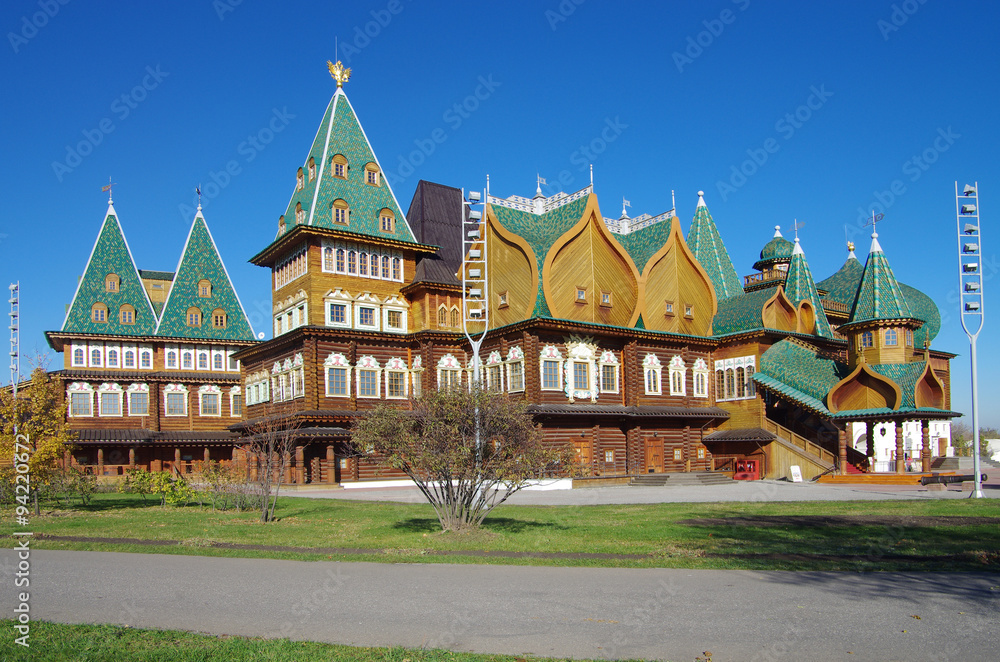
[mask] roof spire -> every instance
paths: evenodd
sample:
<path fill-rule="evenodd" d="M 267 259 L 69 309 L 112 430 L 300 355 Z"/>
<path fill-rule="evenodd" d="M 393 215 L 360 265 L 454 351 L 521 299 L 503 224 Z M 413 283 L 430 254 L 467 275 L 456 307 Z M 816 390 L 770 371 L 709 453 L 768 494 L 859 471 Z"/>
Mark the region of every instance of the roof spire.
<path fill-rule="evenodd" d="M 849 252 L 848 259 L 852 258 L 856 259 L 855 250 L 855 244 L 851 241 L 847 241 L 847 248 Z"/>
<path fill-rule="evenodd" d="M 351 75 L 352 70 L 349 68 L 345 68 L 339 59 L 334 63 L 328 60 L 328 67 L 331 77 L 337 82 L 337 88 L 342 88 L 344 82 L 348 81 Z"/>
<path fill-rule="evenodd" d="M 196 193 L 198 198 L 198 202 L 197 211 L 200 212 L 202 211 L 202 206 L 201 202 L 202 192 L 199 184 L 196 188 Z"/>
<path fill-rule="evenodd" d="M 675 192 L 672 188 L 671 192 L 672 202 L 672 206 L 671 210 L 676 211 Z"/>
<path fill-rule="evenodd" d="M 704 191 L 699 190 L 698 193 L 699 198 L 698 201 L 696 208 L 704 207 L 708 208 L 704 200 Z"/>
<path fill-rule="evenodd" d="M 541 189 L 542 184 L 548 185 L 546 179 L 541 177 L 540 175 L 536 173 L 537 182 L 536 193 L 535 197 L 545 197 Z"/>
<path fill-rule="evenodd" d="M 592 188 L 593 186 L 593 165 L 591 162 L 590 167 L 590 184 Z"/>
<path fill-rule="evenodd" d="M 109 184 L 102 187 L 102 192 L 109 192 L 109 198 L 108 203 L 110 207 L 113 204 L 112 193 L 112 187 L 117 184 L 112 182 L 110 175 L 109 178 Z"/>
<path fill-rule="evenodd" d="M 780 225 L 776 225 L 775 228 L 775 232 L 773 236 L 774 237 L 776 238 L 783 237 L 780 230 Z"/>
<path fill-rule="evenodd" d="M 623 202 L 621 219 L 629 218 L 626 211 L 626 207 L 631 207 L 631 203 L 623 195 Z"/>

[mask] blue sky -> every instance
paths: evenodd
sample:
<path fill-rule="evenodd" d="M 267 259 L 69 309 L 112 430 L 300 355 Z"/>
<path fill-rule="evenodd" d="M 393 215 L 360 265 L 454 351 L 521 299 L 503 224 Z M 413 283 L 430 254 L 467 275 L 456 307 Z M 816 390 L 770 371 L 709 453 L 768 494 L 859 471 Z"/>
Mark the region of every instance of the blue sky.
<path fill-rule="evenodd" d="M 494 195 L 533 195 L 536 173 L 570 193 L 588 184 L 591 163 L 603 215 L 618 217 L 623 196 L 631 201 L 630 215 L 669 210 L 672 190 L 686 231 L 702 189 L 738 271 L 745 276 L 776 224 L 788 229 L 797 217 L 803 248 L 817 281 L 841 267 L 851 238 L 863 262 L 870 242 L 862 221 L 875 204 L 886 214 L 879 238 L 899 280 L 931 294 L 945 319 L 934 347 L 960 354 L 952 363 L 954 408 L 970 412 L 969 346 L 958 317 L 953 181 L 980 183 L 983 215 L 986 326 L 979 343 L 982 424 L 1000 426 L 996 321 L 1000 238 L 993 220 L 1000 212 L 998 90 L 1000 7 L 988 2 L 781 2 L 739 1 L 610 3 L 593 0 L 494 3 L 394 1 L 319 3 L 210 0 L 162 3 L 87 3 L 80 0 L 8 1 L 1 8 L 2 122 L 4 219 L 0 221 L 0 279 L 22 283 L 22 353 L 47 352 L 43 331 L 59 328 L 107 206 L 101 187 L 113 178 L 116 209 L 140 269 L 174 270 L 193 215 L 195 185 L 203 185 L 205 215 L 256 331 L 268 333 L 269 273 L 245 261 L 271 240 L 333 88 L 325 63 L 338 52 L 355 74 L 345 88 L 405 211 L 419 178 L 480 189 L 489 173 Z"/>

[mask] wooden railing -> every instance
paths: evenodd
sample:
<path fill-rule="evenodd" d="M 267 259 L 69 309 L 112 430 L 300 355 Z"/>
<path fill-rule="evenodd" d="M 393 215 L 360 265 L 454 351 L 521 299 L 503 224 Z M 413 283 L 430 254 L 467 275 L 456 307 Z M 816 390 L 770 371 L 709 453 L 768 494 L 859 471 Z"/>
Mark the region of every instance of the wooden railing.
<path fill-rule="evenodd" d="M 810 454 L 832 464 L 836 464 L 837 460 L 835 455 L 821 446 L 793 432 L 789 429 L 775 422 L 769 418 L 764 417 L 764 429 L 775 434 Z"/>
<path fill-rule="evenodd" d="M 761 272 L 745 276 L 744 279 L 745 287 L 774 280 L 784 281 L 787 277 L 787 271 L 776 269 L 766 269 Z"/>
<path fill-rule="evenodd" d="M 852 307 L 848 304 L 828 299 L 821 299 L 822 305 L 825 310 L 837 312 L 845 312 L 849 313 Z"/>

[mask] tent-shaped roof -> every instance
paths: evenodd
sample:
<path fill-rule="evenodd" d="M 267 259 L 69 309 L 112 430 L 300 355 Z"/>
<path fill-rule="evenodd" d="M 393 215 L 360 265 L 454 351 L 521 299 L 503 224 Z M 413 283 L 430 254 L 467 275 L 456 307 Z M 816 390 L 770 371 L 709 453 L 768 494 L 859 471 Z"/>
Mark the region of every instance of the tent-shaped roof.
<path fill-rule="evenodd" d="M 338 87 L 327 108 L 302 168 L 301 181 L 297 183 L 284 215 L 286 232 L 298 224 L 297 210 L 304 211 L 301 223 L 309 226 L 333 229 L 346 233 L 416 243 L 413 234 L 391 188 L 389 179 L 379 163 L 347 97 L 342 88 Z M 332 209 L 336 200 L 343 200 L 349 208 L 347 225 L 334 222 Z M 395 227 L 393 232 L 382 231 L 380 219 L 382 209 L 389 209 L 395 217 Z M 366 166 L 376 166 L 379 173 L 376 184 L 368 183 Z M 346 163 L 343 176 L 335 176 L 334 161 L 342 158 Z"/>
<path fill-rule="evenodd" d="M 687 237 L 687 243 L 698 261 L 706 271 L 712 281 L 717 299 L 721 300 L 742 294 L 744 291 L 718 230 L 703 198 L 703 191 L 698 191 L 699 197 L 695 215 Z"/>
<path fill-rule="evenodd" d="M 113 205 L 109 203 L 105 220 L 89 257 L 84 273 L 78 285 L 62 327 L 62 332 L 138 336 L 153 334 L 157 321 L 150 301 L 141 281 L 130 250 L 119 223 Z M 131 306 L 134 310 L 133 323 L 123 323 L 121 312 L 122 306 Z M 95 304 L 106 305 L 105 321 L 95 321 L 93 311 Z M 107 279 L 112 273 L 119 278 L 112 289 Z"/>
<path fill-rule="evenodd" d="M 877 238 L 877 233 L 873 233 L 871 248 L 859 288 L 853 303 L 850 319 L 850 324 L 881 320 L 905 319 L 914 318 Z"/>
<path fill-rule="evenodd" d="M 816 335 L 832 339 L 833 334 L 828 320 L 826 316 L 811 273 L 797 237 L 796 237 L 785 283 L 785 292 L 791 302 L 797 305 L 803 300 L 809 301 L 814 310 L 816 325 Z"/>
<path fill-rule="evenodd" d="M 184 247 L 156 332 L 156 336 L 199 339 L 252 341 L 254 337 L 251 327 L 199 206 Z M 223 325 L 216 326 L 212 313 L 217 310 L 225 311 L 226 319 Z M 189 325 L 188 313 L 191 309 L 198 309 L 200 313 L 198 325 Z M 198 284 L 206 279 L 209 284 L 207 296 L 203 296 Z"/>

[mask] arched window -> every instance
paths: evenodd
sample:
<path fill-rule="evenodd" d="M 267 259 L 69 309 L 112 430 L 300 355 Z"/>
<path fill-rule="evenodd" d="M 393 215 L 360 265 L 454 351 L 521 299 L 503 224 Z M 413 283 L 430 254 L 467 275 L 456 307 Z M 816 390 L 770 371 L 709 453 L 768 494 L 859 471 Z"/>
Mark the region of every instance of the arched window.
<path fill-rule="evenodd" d="M 341 154 L 337 154 L 332 157 L 332 161 L 331 176 L 342 179 L 346 179 L 347 175 L 348 165 L 347 159 Z"/>
<path fill-rule="evenodd" d="M 734 369 L 728 368 L 726 371 L 726 387 L 725 392 L 727 398 L 731 398 L 735 397 L 736 390 L 735 389 L 735 376 Z"/>
<path fill-rule="evenodd" d="M 744 398 L 745 396 L 746 375 L 745 370 L 742 366 L 736 369 L 735 380 L 736 391 L 735 392 L 735 397 L 740 398 Z"/>
<path fill-rule="evenodd" d="M 112 273 L 106 276 L 105 283 L 106 292 L 118 292 L 120 289 L 120 279 L 116 274 Z"/>
<path fill-rule="evenodd" d="M 332 217 L 333 222 L 340 224 L 347 225 L 349 222 L 349 207 L 347 202 L 342 199 L 338 199 L 333 202 L 332 207 L 333 208 Z"/>
<path fill-rule="evenodd" d="M 354 249 L 347 252 L 347 272 L 353 275 L 357 275 L 357 253 Z"/>
<path fill-rule="evenodd" d="M 126 350 L 123 354 L 123 367 L 128 368 L 135 368 L 135 352 L 132 350 Z"/>
<path fill-rule="evenodd" d="M 345 272 L 345 257 L 346 253 L 344 248 L 338 248 L 336 251 L 336 271 L 340 273 Z"/>
<path fill-rule="evenodd" d="M 119 312 L 119 316 L 121 324 L 128 325 L 134 324 L 135 320 L 135 312 L 134 307 L 128 304 L 120 306 Z"/>
<path fill-rule="evenodd" d="M 185 351 L 182 355 L 182 369 L 193 369 L 193 354 L 189 351 Z"/>
<path fill-rule="evenodd" d="M 401 259 L 395 256 L 392 260 L 392 279 L 398 281 L 402 281 L 401 264 Z"/>
<path fill-rule="evenodd" d="M 302 207 L 301 202 L 297 202 L 296 205 L 296 224 L 303 224 L 305 220 L 305 211 Z"/>
<path fill-rule="evenodd" d="M 886 329 L 885 334 L 885 346 L 889 347 L 893 347 L 897 346 L 897 331 L 894 329 Z"/>
<path fill-rule="evenodd" d="M 386 280 L 390 279 L 390 258 L 387 256 L 382 256 L 381 259 L 381 277 Z"/>
<path fill-rule="evenodd" d="M 90 361 L 92 367 L 100 367 L 102 363 L 103 354 L 101 348 L 95 348 L 91 350 L 91 363 Z"/>
<path fill-rule="evenodd" d="M 151 368 L 151 363 L 152 355 L 150 351 L 142 351 L 140 354 L 140 364 L 142 368 Z"/>
<path fill-rule="evenodd" d="M 208 298 L 212 296 L 212 287 L 211 282 L 207 279 L 201 279 L 198 284 L 198 296 L 201 298 Z"/>
<path fill-rule="evenodd" d="M 118 351 L 114 349 L 109 349 L 107 355 L 107 367 L 118 367 Z"/>
<path fill-rule="evenodd" d="M 716 399 L 721 400 L 726 399 L 725 394 L 725 381 L 724 370 L 718 369 L 716 372 Z"/>
<path fill-rule="evenodd" d="M 213 358 L 213 370 L 222 370 L 224 366 L 223 361 L 223 355 L 220 353 L 216 353 Z"/>
<path fill-rule="evenodd" d="M 198 369 L 203 370 L 207 370 L 209 366 L 208 365 L 208 354 L 200 352 L 198 356 Z"/>
<path fill-rule="evenodd" d="M 380 171 L 378 167 L 375 163 L 368 163 L 365 167 L 365 182 L 370 185 L 376 186 L 380 186 Z"/>
<path fill-rule="evenodd" d="M 359 274 L 363 276 L 367 276 L 369 272 L 368 267 L 368 252 L 361 251 L 359 259 Z"/>
<path fill-rule="evenodd" d="M 212 314 L 213 328 L 223 329 L 227 327 L 227 315 L 225 310 L 221 309 L 215 309 Z"/>
<path fill-rule="evenodd" d="M 382 209 L 380 213 L 380 228 L 382 232 L 391 233 L 395 233 L 395 220 L 394 213 L 389 209 Z"/>
<path fill-rule="evenodd" d="M 308 178 L 311 182 L 316 176 L 316 166 L 314 157 L 310 157 L 308 164 Z"/>
<path fill-rule="evenodd" d="M 447 326 L 448 320 L 448 316 L 447 309 L 443 305 L 438 308 L 438 325 L 442 327 Z"/>
<path fill-rule="evenodd" d="M 451 309 L 451 326 L 458 328 L 461 324 L 460 315 L 459 311 L 457 307 Z"/>
<path fill-rule="evenodd" d="M 323 248 L 323 270 L 329 272 L 334 271 L 334 248 L 327 246 Z"/>
<path fill-rule="evenodd" d="M 873 335 L 871 331 L 866 331 L 861 334 L 860 339 L 860 343 L 862 348 L 871 348 L 873 345 Z"/>
<path fill-rule="evenodd" d="M 746 366 L 746 380 L 747 384 L 746 391 L 746 395 L 749 397 L 755 397 L 755 387 L 753 379 L 753 376 L 755 372 L 755 369 L 753 365 Z"/>
<path fill-rule="evenodd" d="M 85 351 L 81 348 L 77 348 L 73 350 L 73 365 L 83 365 L 85 358 Z"/>
<path fill-rule="evenodd" d="M 101 323 L 107 323 L 107 306 L 100 302 L 93 304 L 91 318 L 94 322 Z"/>
<path fill-rule="evenodd" d="M 913 338 L 913 330 L 908 328 L 905 332 L 905 341 L 907 346 L 912 347 L 914 343 Z"/>
<path fill-rule="evenodd" d="M 296 190 L 302 190 L 304 187 L 304 177 L 303 170 L 300 166 L 297 171 L 296 180 Z"/>
<path fill-rule="evenodd" d="M 201 310 L 195 307 L 188 308 L 186 315 L 186 325 L 193 327 L 201 327 Z"/>

